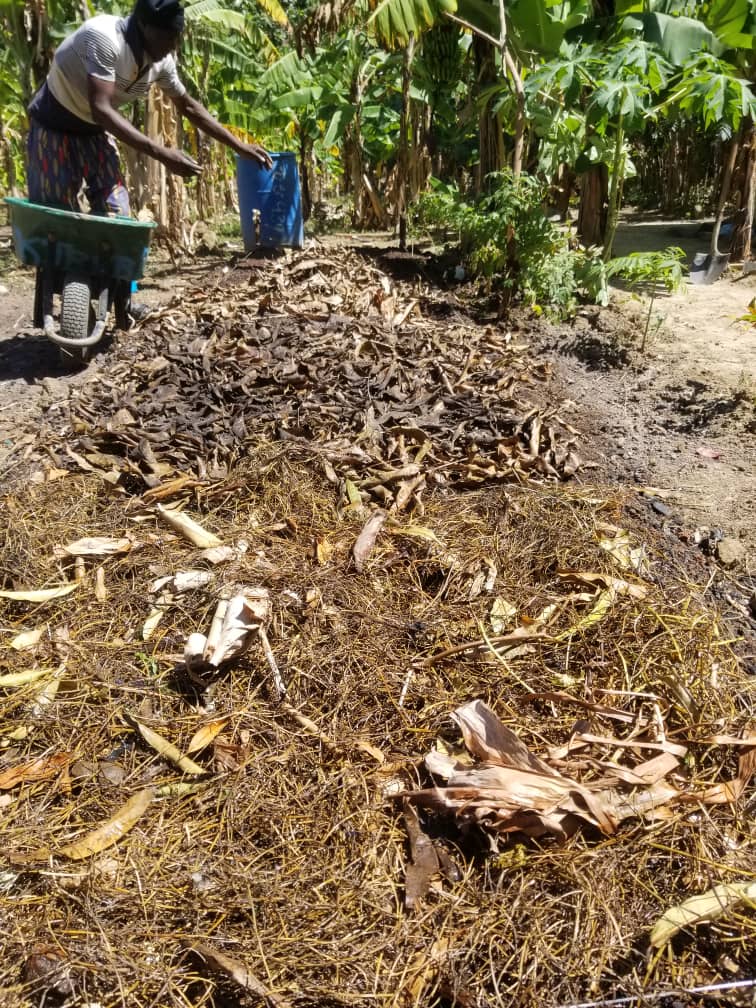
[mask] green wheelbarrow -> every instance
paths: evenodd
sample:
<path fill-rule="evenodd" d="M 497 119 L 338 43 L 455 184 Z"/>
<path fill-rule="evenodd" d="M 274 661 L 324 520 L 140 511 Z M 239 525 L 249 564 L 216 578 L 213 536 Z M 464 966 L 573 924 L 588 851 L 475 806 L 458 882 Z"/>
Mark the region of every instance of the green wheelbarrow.
<path fill-rule="evenodd" d="M 8 197 L 4 200 L 8 207 L 16 255 L 23 264 L 36 267 L 36 280 L 33 324 L 42 329 L 48 338 L 60 347 L 64 356 L 84 361 L 103 335 L 111 308 L 119 318 L 128 310 L 133 282 L 142 277 L 150 241 L 155 224 L 123 218 L 83 214 L 35 204 L 23 199 Z M 60 295 L 59 324 L 56 328 L 53 314 L 53 297 Z"/>

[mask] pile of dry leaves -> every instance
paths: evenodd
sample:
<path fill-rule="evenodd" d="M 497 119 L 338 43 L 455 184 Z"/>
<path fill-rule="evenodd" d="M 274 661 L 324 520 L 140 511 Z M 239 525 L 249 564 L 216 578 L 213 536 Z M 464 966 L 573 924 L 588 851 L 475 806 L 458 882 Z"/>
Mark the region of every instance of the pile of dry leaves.
<path fill-rule="evenodd" d="M 502 329 L 436 319 L 428 291 L 396 286 L 353 254 L 331 252 L 274 261 L 241 288 L 226 281 L 166 309 L 112 350 L 94 382 L 77 392 L 25 455 L 37 466 L 24 489 L 6 493 L 0 543 L 0 830 L 1 1004 L 215 1005 L 556 1006 L 712 988 L 734 998 L 756 971 L 756 885 L 751 782 L 756 762 L 753 693 L 716 618 L 650 534 L 645 543 L 626 529 L 621 500 L 598 489 L 559 481 L 577 467 L 573 437 L 539 369 Z M 524 402 L 522 388 L 537 378 L 541 405 Z"/>
<path fill-rule="evenodd" d="M 560 414 L 560 404 L 529 401 L 528 386 L 542 385 L 550 366 L 530 359 L 527 346 L 514 344 L 509 333 L 462 319 L 440 323 L 422 315 L 419 298 L 402 299 L 387 277 L 356 254 L 336 251 L 316 257 L 300 252 L 283 263 L 268 260 L 244 285 L 221 283 L 188 294 L 152 317 L 147 328 L 124 339 L 95 379 L 71 395 L 65 417 L 51 415 L 48 448 L 60 448 L 63 465 L 123 470 L 147 486 L 154 486 L 172 469 L 210 479 L 223 478 L 259 435 L 296 444 L 319 459 L 329 480 L 350 477 L 363 494 L 384 504 L 404 504 L 427 485 L 474 485 L 490 479 L 526 479 L 530 473 L 563 478 L 573 475 L 581 464 L 573 448 L 576 432 Z M 442 301 L 421 300 L 430 311 Z"/>

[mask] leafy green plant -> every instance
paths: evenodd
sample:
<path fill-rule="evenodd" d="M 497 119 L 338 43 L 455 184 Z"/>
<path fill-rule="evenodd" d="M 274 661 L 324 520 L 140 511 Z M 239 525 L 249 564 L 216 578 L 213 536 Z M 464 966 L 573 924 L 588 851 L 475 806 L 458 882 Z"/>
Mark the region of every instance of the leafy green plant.
<path fill-rule="evenodd" d="M 458 247 L 461 260 L 470 275 L 484 279 L 489 289 L 500 289 L 520 298 L 533 309 L 564 317 L 573 311 L 579 297 L 586 294 L 595 300 L 605 291 L 605 278 L 598 249 L 573 251 L 569 248 L 566 233 L 546 217 L 543 208 L 544 186 L 537 178 L 521 174 L 516 180 L 508 171 L 489 175 L 490 191 L 476 198 L 464 199 L 456 186 L 434 182 L 432 190 L 419 198 L 416 209 L 416 225 Z"/>
<path fill-rule="evenodd" d="M 649 305 L 640 350 L 644 352 L 651 323 L 654 302 L 661 292 L 671 293 L 681 290 L 684 286 L 683 264 L 686 258 L 684 251 L 678 247 L 670 246 L 662 251 L 638 252 L 615 258 L 606 263 L 606 274 L 608 278 L 618 276 L 630 287 L 649 296 Z"/>

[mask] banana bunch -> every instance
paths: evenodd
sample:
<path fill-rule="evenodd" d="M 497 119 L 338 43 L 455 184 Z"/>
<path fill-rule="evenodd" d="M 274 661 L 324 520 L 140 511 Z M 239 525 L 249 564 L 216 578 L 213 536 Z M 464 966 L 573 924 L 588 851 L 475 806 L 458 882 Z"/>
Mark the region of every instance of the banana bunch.
<path fill-rule="evenodd" d="M 456 83 L 459 76 L 461 60 L 461 52 L 459 44 L 461 33 L 459 26 L 451 22 L 445 20 L 436 23 L 432 28 L 424 33 L 422 37 L 422 52 L 428 75 L 437 87 Z"/>

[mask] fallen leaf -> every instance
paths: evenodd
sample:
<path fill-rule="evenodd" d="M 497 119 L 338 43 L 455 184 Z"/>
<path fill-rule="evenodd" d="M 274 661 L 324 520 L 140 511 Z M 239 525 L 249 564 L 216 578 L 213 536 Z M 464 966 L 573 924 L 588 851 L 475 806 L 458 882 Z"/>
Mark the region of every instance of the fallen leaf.
<path fill-rule="evenodd" d="M 230 596 L 224 594 L 218 601 L 212 620 L 210 629 L 205 641 L 203 656 L 205 662 L 209 662 L 209 657 L 218 646 L 220 639 L 224 620 L 228 606 Z M 199 641 L 198 635 L 194 642 L 194 646 L 198 645 Z M 189 640 L 186 645 L 189 646 Z"/>
<path fill-rule="evenodd" d="M 569 571 L 558 571 L 559 576 L 580 584 L 606 586 L 595 594 L 591 610 L 574 625 L 557 635 L 556 640 L 563 640 L 589 628 L 604 619 L 620 596 L 626 595 L 639 600 L 646 597 L 647 591 L 645 586 L 632 583 L 625 580 L 600 573 Z"/>
<path fill-rule="evenodd" d="M 181 753 L 179 749 L 147 726 L 136 720 L 128 717 L 129 722 L 139 733 L 147 744 L 167 760 L 179 768 L 182 772 L 192 775 L 203 775 L 208 772 L 205 768 L 195 763 L 187 756 Z"/>
<path fill-rule="evenodd" d="M 615 529 L 613 535 L 603 537 L 599 539 L 599 547 L 610 555 L 621 569 L 626 570 L 630 569 L 642 575 L 647 572 L 648 564 L 644 547 L 633 547 L 629 534 L 619 529 Z"/>
<path fill-rule="evenodd" d="M 320 566 L 326 565 L 333 554 L 334 548 L 327 538 L 323 537 L 316 537 L 315 542 L 314 551 L 316 563 Z"/>
<path fill-rule="evenodd" d="M 541 773 L 558 775 L 548 764 L 530 752 L 518 736 L 501 722 L 490 708 L 479 699 L 456 709 L 452 714 L 452 718 L 460 728 L 466 748 L 475 757 L 486 762 Z"/>
<path fill-rule="evenodd" d="M 697 446 L 696 450 L 696 454 L 703 458 L 714 460 L 720 459 L 722 454 L 719 450 L 704 446 Z"/>
<path fill-rule="evenodd" d="M 601 587 L 618 595 L 626 594 L 640 600 L 647 596 L 649 590 L 643 585 L 634 583 L 599 572 L 577 571 L 566 569 L 557 570 L 557 575 L 566 580 L 591 587 Z"/>
<path fill-rule="evenodd" d="M 211 650 L 212 631 L 208 638 L 205 656 L 210 665 L 217 667 L 242 653 L 248 645 L 252 634 L 266 624 L 270 610 L 270 595 L 264 587 L 246 588 L 244 594 L 239 594 L 228 600 L 217 643 Z"/>
<path fill-rule="evenodd" d="M 223 546 L 222 540 L 215 535 L 206 531 L 201 525 L 189 516 L 182 512 L 164 507 L 158 503 L 157 511 L 161 518 L 176 531 L 193 544 L 202 549 Z"/>
<path fill-rule="evenodd" d="M 490 614 L 490 620 L 492 629 L 495 634 L 501 634 L 504 630 L 507 624 L 516 616 L 518 611 L 517 607 L 512 604 L 502 597 L 497 597 L 493 602 Z"/>
<path fill-rule="evenodd" d="M 716 784 L 706 790 L 701 799 L 705 804 L 722 804 L 734 802 L 740 798 L 756 771 L 756 747 L 747 749 L 740 755 L 738 765 L 738 774 L 733 780 Z"/>
<path fill-rule="evenodd" d="M 353 742 L 354 747 L 374 759 L 379 765 L 383 765 L 386 759 L 385 754 L 379 749 L 363 739 L 355 738 Z"/>
<path fill-rule="evenodd" d="M 413 1006 L 425 1004 L 426 1000 L 427 989 L 439 974 L 442 964 L 449 954 L 450 946 L 450 938 L 445 936 L 436 938 L 428 951 L 423 950 L 416 953 L 406 966 L 405 979 L 401 990 L 402 998 L 400 1003 Z M 452 1000 L 456 1002 L 456 995 Z"/>
<path fill-rule="evenodd" d="M 715 920 L 744 903 L 756 905 L 756 882 L 719 884 L 702 894 L 689 898 L 682 903 L 667 910 L 655 924 L 651 931 L 650 940 L 652 947 L 660 948 L 667 944 L 681 930 Z"/>
<path fill-rule="evenodd" d="M 471 767 L 460 764 L 452 754 L 434 750 L 425 757 L 425 764 L 429 771 L 447 782 L 445 786 L 405 793 L 408 799 L 429 808 L 453 810 L 460 823 L 477 823 L 498 832 L 523 832 L 535 838 L 550 834 L 563 838 L 573 832 L 580 821 L 589 823 L 608 836 L 615 832 L 618 822 L 611 797 L 595 794 L 572 779 L 563 776 L 530 751 L 513 731 L 502 724 L 490 708 L 478 700 L 457 709 L 451 715 L 461 729 L 466 748 L 480 763 Z"/>
<path fill-rule="evenodd" d="M 94 590 L 95 598 L 100 602 L 105 602 L 107 599 L 107 590 L 105 582 L 105 572 L 103 566 L 98 566 L 95 571 L 95 585 Z"/>
<path fill-rule="evenodd" d="M 353 547 L 352 553 L 356 570 L 361 573 L 375 545 L 377 538 L 387 519 L 387 513 L 381 509 L 377 509 L 370 516 L 365 523 Z"/>
<path fill-rule="evenodd" d="M 403 535 L 412 538 L 416 538 L 439 545 L 443 545 L 437 535 L 430 529 L 426 527 L 412 524 L 401 525 L 392 521 L 389 524 L 390 531 L 395 535 Z"/>
<path fill-rule="evenodd" d="M 24 982 L 29 985 L 38 993 L 42 992 L 46 995 L 50 995 L 64 997 L 73 994 L 75 989 L 71 976 L 71 963 L 60 949 L 54 946 L 44 945 L 37 945 L 32 948 L 24 964 L 23 977 Z M 48 999 L 43 996 L 43 1002 Z"/>
<path fill-rule="evenodd" d="M 0 590 L 0 597 L 12 601 L 24 601 L 34 603 L 42 603 L 67 596 L 78 587 L 77 582 L 67 584 L 58 586 L 53 588 L 33 590 Z"/>
<path fill-rule="evenodd" d="M 46 470 L 45 475 L 46 482 L 54 482 L 62 478 L 68 477 L 71 473 L 67 470 L 61 469 L 55 467 L 51 467 Z"/>
<path fill-rule="evenodd" d="M 150 639 L 165 615 L 165 608 L 154 608 L 145 621 L 142 627 L 141 635 L 144 642 Z"/>
<path fill-rule="evenodd" d="M 207 637 L 200 633 L 191 633 L 187 639 L 184 650 L 184 659 L 187 669 L 191 672 L 199 671 L 202 667 L 207 665 L 205 654 L 207 647 Z"/>
<path fill-rule="evenodd" d="M 230 957 L 203 942 L 198 941 L 184 942 L 185 948 L 199 957 L 212 970 L 222 973 L 242 988 L 265 1000 L 273 1008 L 289 1008 L 289 1002 L 273 992 L 267 987 L 246 967 L 238 960 Z"/>
<path fill-rule="evenodd" d="M 0 790 L 10 790 L 20 784 L 52 779 L 65 770 L 72 758 L 72 752 L 63 752 L 46 756 L 42 756 L 23 764 L 8 768 L 0 773 Z"/>
<path fill-rule="evenodd" d="M 222 717 L 213 720 L 203 725 L 195 732 L 186 749 L 186 753 L 194 753 L 200 751 L 205 748 L 216 738 L 229 722 L 230 717 Z"/>
<path fill-rule="evenodd" d="M 239 551 L 229 546 L 219 546 L 206 549 L 198 555 L 202 558 L 215 565 L 236 559 L 239 555 Z"/>
<path fill-rule="evenodd" d="M 10 647 L 18 651 L 29 650 L 35 647 L 40 641 L 44 635 L 47 629 L 47 624 L 43 626 L 27 631 L 18 634 L 10 643 Z"/>
<path fill-rule="evenodd" d="M 22 671 L 17 673 L 10 673 L 0 677 L 0 688 L 12 688 L 28 684 L 37 680 L 45 675 L 50 674 L 56 670 L 47 667 Z"/>
<path fill-rule="evenodd" d="M 74 860 L 80 860 L 102 851 L 113 845 L 133 827 L 150 805 L 155 795 L 154 789 L 146 788 L 132 796 L 113 816 L 99 827 L 82 838 L 54 852 L 58 856 Z"/>
<path fill-rule="evenodd" d="M 127 538 L 101 537 L 89 537 L 80 539 L 61 547 L 55 547 L 53 553 L 56 557 L 73 556 L 71 557 L 84 556 L 102 557 L 128 553 L 135 545 L 131 539 Z"/>
<path fill-rule="evenodd" d="M 405 799 L 403 816 L 410 844 L 411 863 L 407 865 L 405 873 L 405 907 L 409 910 L 414 909 L 429 892 L 433 880 L 439 873 L 440 868 L 437 852 L 431 840 L 422 830 L 416 809 Z"/>
<path fill-rule="evenodd" d="M 362 505 L 362 498 L 360 493 L 353 481 L 347 478 L 344 482 L 348 501 L 352 507 L 358 507 Z"/>
<path fill-rule="evenodd" d="M 216 577 L 212 571 L 198 569 L 185 571 L 161 577 L 155 580 L 150 587 L 150 593 L 155 594 L 162 591 L 167 594 L 179 594 L 205 587 Z"/>
<path fill-rule="evenodd" d="M 216 771 L 222 773 L 232 773 L 241 769 L 249 758 L 249 752 L 243 745 L 230 742 L 220 737 L 213 742 L 213 766 Z"/>

